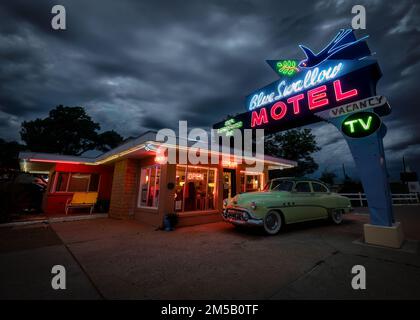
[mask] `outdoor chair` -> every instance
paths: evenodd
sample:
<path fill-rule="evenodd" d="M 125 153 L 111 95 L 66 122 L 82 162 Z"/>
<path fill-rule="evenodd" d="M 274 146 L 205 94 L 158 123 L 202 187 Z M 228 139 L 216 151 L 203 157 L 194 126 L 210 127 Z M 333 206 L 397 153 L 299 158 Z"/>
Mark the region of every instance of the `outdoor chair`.
<path fill-rule="evenodd" d="M 65 211 L 67 216 L 69 209 L 74 208 L 90 208 L 90 214 L 92 214 L 92 212 L 97 201 L 98 193 L 96 192 L 74 192 L 72 198 L 67 200 Z"/>

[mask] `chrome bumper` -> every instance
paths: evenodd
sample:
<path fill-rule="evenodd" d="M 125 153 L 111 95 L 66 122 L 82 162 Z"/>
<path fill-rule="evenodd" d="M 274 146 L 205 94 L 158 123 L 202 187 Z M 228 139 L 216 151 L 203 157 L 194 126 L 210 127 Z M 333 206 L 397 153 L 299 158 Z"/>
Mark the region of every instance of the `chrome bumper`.
<path fill-rule="evenodd" d="M 225 208 L 222 213 L 222 217 L 224 221 L 231 223 L 238 226 L 263 226 L 263 220 L 254 218 L 251 215 L 246 209 L 240 208 L 235 208 Z M 247 219 L 242 218 L 242 213 L 244 213 L 244 212 L 248 215 Z"/>

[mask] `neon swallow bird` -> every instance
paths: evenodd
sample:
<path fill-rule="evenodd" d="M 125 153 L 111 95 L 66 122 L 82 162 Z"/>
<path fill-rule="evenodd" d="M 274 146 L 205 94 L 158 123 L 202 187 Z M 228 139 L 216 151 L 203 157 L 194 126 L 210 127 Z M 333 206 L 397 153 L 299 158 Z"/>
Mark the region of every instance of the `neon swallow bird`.
<path fill-rule="evenodd" d="M 369 36 L 366 36 L 360 39 L 356 40 L 352 29 L 341 29 L 331 42 L 321 51 L 317 54 L 314 54 L 312 50 L 302 45 L 298 45 L 302 49 L 306 56 L 306 59 L 302 60 L 299 64 L 299 68 L 311 68 L 316 66 L 347 48 L 351 47 L 364 40 Z"/>

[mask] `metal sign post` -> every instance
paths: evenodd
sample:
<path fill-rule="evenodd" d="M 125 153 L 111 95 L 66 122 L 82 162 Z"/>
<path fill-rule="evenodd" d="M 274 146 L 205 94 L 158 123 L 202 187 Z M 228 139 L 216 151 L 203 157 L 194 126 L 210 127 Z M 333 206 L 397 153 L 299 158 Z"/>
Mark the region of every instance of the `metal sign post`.
<path fill-rule="evenodd" d="M 336 117 L 329 117 L 330 111 L 317 114 L 322 118 L 336 127 L 343 135 L 350 149 L 352 155 L 366 195 L 370 212 L 370 221 L 372 225 L 391 227 L 394 221 L 392 206 L 392 200 L 388 178 L 383 143 L 383 139 L 387 130 L 384 122 L 375 130 L 368 135 L 360 138 L 347 136 L 342 130 L 343 125 L 349 116 L 348 114 Z M 367 121 L 362 123 L 352 123 L 355 134 L 357 130 L 363 131 L 367 126 Z M 372 114 L 372 118 L 377 115 L 373 112 L 361 112 L 364 114 Z M 357 112 L 352 114 L 356 119 L 360 112 Z"/>

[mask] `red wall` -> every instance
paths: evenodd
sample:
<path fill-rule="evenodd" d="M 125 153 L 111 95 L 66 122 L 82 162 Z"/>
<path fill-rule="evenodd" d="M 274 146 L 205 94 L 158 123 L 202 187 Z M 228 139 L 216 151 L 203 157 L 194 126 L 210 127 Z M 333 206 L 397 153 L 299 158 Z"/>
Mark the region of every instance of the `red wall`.
<path fill-rule="evenodd" d="M 70 164 L 56 163 L 54 171 L 59 172 L 66 172 L 89 173 L 100 173 L 100 178 L 98 195 L 98 199 L 110 200 L 112 183 L 113 173 L 113 166 L 106 166 L 104 165 L 94 166 L 74 164 Z M 71 199 L 73 193 L 66 193 L 61 192 L 59 193 L 49 193 L 50 187 L 48 185 L 48 192 L 45 197 L 44 204 L 44 209 L 45 213 L 50 214 L 61 214 L 65 213 L 65 206 L 67 199 Z"/>

